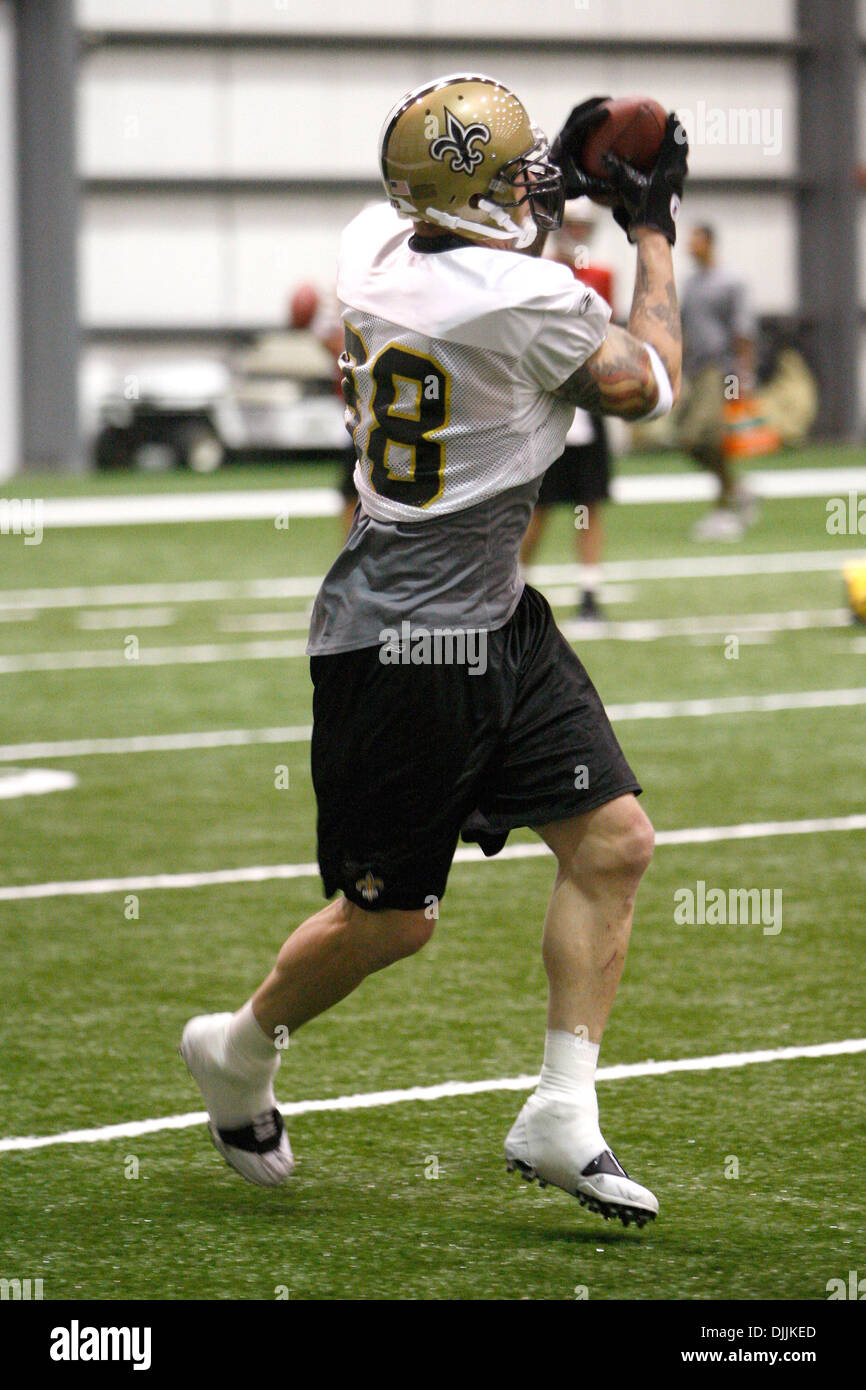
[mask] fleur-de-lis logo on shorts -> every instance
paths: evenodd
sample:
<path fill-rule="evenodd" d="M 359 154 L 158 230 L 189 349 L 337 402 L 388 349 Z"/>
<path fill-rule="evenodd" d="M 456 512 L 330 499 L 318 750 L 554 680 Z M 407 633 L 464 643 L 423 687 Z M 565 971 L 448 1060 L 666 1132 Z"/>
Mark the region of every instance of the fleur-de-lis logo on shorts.
<path fill-rule="evenodd" d="M 355 884 L 355 888 L 367 902 L 372 902 L 378 899 L 384 887 L 383 880 L 373 874 L 369 869 L 365 876 L 358 879 Z"/>
<path fill-rule="evenodd" d="M 460 120 L 445 106 L 446 128 L 447 134 L 434 139 L 430 146 L 430 156 L 435 160 L 441 162 L 447 158 L 453 172 L 465 172 L 471 175 L 477 166 L 482 163 L 484 156 L 482 151 L 474 147 L 476 141 L 483 145 L 490 143 L 491 133 L 487 126 L 479 122 L 464 126 Z"/>

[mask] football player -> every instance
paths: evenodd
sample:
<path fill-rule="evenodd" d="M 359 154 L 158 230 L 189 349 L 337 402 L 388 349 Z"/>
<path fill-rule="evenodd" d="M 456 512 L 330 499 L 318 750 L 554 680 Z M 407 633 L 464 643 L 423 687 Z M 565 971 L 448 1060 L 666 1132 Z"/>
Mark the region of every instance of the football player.
<path fill-rule="evenodd" d="M 504 1141 L 508 1167 L 566 1190 L 599 1214 L 642 1225 L 658 1212 L 656 1196 L 627 1176 L 600 1130 L 595 1082 L 599 1046 L 623 967 L 638 884 L 651 858 L 654 831 L 636 799 L 640 791 L 586 671 L 556 627 L 544 597 L 521 581 L 517 556 L 545 468 L 561 453 L 575 406 L 636 420 L 668 412 L 680 385 L 680 326 L 670 250 L 687 166 L 684 135 L 671 113 L 655 167 L 645 175 L 609 156 L 605 181 L 589 180 L 579 165 L 583 140 L 603 114 L 597 97 L 575 108 L 551 150 L 514 93 L 489 76 L 458 74 L 427 83 L 401 98 L 384 121 L 378 153 L 388 202 L 364 210 L 345 230 L 339 260 L 347 415 L 358 459 L 354 480 L 361 501 L 346 545 L 321 585 L 312 616 L 309 646 L 314 693 L 311 759 L 318 812 L 318 856 L 327 905 L 292 932 L 260 989 L 237 1012 L 195 1017 L 184 1031 L 180 1050 L 203 1093 L 216 1148 L 243 1177 L 263 1185 L 283 1183 L 294 1163 L 272 1087 L 286 1037 L 353 991 L 368 975 L 420 950 L 432 934 L 460 834 L 495 855 L 515 826 L 533 827 L 557 858 L 557 873 L 542 932 L 549 998 L 541 1078 Z M 546 234 L 560 223 L 564 198 L 596 193 L 614 198 L 613 212 L 637 250 L 635 290 L 628 329 L 611 326 L 609 307 L 565 267 L 540 257 Z M 417 644 L 418 632 L 450 635 L 451 647 Z"/>

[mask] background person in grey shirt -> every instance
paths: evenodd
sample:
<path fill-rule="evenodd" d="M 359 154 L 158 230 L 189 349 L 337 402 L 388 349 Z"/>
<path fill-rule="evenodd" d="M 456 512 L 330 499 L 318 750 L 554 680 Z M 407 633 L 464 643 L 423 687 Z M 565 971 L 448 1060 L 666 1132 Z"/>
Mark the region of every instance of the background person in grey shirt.
<path fill-rule="evenodd" d="M 755 323 L 745 282 L 717 264 L 714 230 L 705 224 L 692 228 L 688 249 L 697 267 L 684 286 L 681 302 L 684 389 L 674 416 L 675 432 L 678 445 L 719 480 L 719 493 L 715 509 L 698 522 L 695 539 L 721 540 L 738 539 L 756 513 L 754 499 L 738 480 L 733 461 L 723 452 L 725 400 L 741 398 L 753 389 Z"/>

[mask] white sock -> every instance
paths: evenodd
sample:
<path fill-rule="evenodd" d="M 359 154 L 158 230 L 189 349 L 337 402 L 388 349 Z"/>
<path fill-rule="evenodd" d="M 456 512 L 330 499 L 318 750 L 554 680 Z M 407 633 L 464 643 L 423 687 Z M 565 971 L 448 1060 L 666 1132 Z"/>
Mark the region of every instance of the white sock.
<path fill-rule="evenodd" d="M 229 1019 L 213 1054 L 216 1066 L 208 1071 L 203 1085 L 208 1111 L 219 1129 L 242 1128 L 258 1116 L 275 1108 L 273 1080 L 280 1063 L 280 1054 L 256 1021 L 249 1002 Z"/>
<path fill-rule="evenodd" d="M 539 1100 L 552 1103 L 573 1112 L 569 1117 L 569 1127 L 574 1129 L 573 1141 L 577 1144 L 579 1161 L 588 1163 L 607 1147 L 599 1127 L 595 1075 L 600 1046 L 566 1031 L 548 1030 L 546 1034 L 544 1057 L 539 1083 L 534 1094 Z"/>
<path fill-rule="evenodd" d="M 584 592 L 596 593 L 601 586 L 602 572 L 600 565 L 592 565 L 582 564 L 580 567 L 581 583 L 581 587 Z"/>
<path fill-rule="evenodd" d="M 235 1013 L 227 1026 L 225 1038 L 229 1064 L 234 1069 L 237 1064 L 238 1070 L 258 1072 L 265 1067 L 273 1071 L 280 1058 L 273 1039 L 268 1036 L 258 1023 L 253 1012 L 250 1000 Z"/>

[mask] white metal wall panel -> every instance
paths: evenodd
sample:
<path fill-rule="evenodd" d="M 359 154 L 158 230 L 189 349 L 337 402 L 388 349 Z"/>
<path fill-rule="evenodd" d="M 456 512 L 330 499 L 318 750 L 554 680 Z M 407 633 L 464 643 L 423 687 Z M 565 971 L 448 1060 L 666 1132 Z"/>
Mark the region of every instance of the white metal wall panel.
<path fill-rule="evenodd" d="M 339 233 L 363 202 L 349 195 L 334 195 L 325 202 L 306 194 L 286 201 L 265 197 L 183 199 L 140 197 L 116 207 L 114 199 L 93 198 L 85 211 L 82 233 L 83 316 L 86 323 L 143 324 L 279 323 L 291 288 L 308 279 L 325 291 L 333 284 Z M 677 272 L 681 278 L 689 268 L 684 248 L 688 229 L 695 221 L 711 221 L 718 228 L 721 257 L 752 283 L 756 305 L 761 312 L 788 312 L 796 303 L 796 244 L 788 198 L 771 194 L 759 202 L 748 196 L 705 195 L 689 200 L 684 209 L 682 243 L 677 249 Z M 600 209 L 598 230 L 592 244 L 592 257 L 616 270 L 618 311 L 625 316 L 630 302 L 635 253 L 608 213 Z"/>
<path fill-rule="evenodd" d="M 80 95 L 82 169 L 89 174 L 168 173 L 340 175 L 375 173 L 377 140 L 384 115 L 404 91 L 429 77 L 453 70 L 454 55 L 436 50 L 426 57 L 374 51 L 360 62 L 354 53 L 319 51 L 220 54 L 116 50 L 94 55 L 84 64 Z M 484 68 L 514 88 L 539 124 L 553 135 L 574 103 L 591 93 L 647 92 L 682 114 L 692 145 L 691 170 L 702 175 L 790 175 L 796 170 L 796 111 L 794 81 L 790 66 L 779 60 L 657 59 L 649 66 L 631 58 L 588 58 L 580 62 L 554 54 L 543 57 L 490 49 Z"/>
<path fill-rule="evenodd" d="M 223 170 L 228 144 L 226 66 L 225 56 L 206 52 L 192 54 L 158 50 L 111 50 L 88 57 L 82 64 L 79 86 L 79 156 L 82 172 L 121 175 L 153 173 L 211 174 Z"/>
<path fill-rule="evenodd" d="M 19 435 L 19 387 L 17 269 L 16 249 L 18 234 L 17 184 L 15 170 L 15 91 L 14 18 L 10 6 L 0 0 L 0 422 L 0 481 L 10 476 L 18 467 Z"/>
<path fill-rule="evenodd" d="M 82 316 L 84 324 L 212 324 L 222 322 L 230 287 L 231 208 L 218 198 L 180 199 L 145 197 L 128 200 L 98 197 L 88 200 L 83 211 L 80 259 Z"/>
<path fill-rule="evenodd" d="M 96 26 L 214 28 L 296 32 L 373 33 L 388 35 L 433 33 L 526 36 L 528 40 L 551 36 L 638 37 L 645 35 L 712 37 L 719 35 L 764 38 L 789 37 L 794 30 L 793 0 L 698 0 L 587 0 L 545 0 L 531 7 L 524 0 L 404 0 L 396 11 L 392 0 L 366 0 L 362 8 L 353 0 L 332 0 L 326 7 L 303 0 L 185 0 L 179 5 L 176 0 L 78 0 L 79 23 Z"/>

